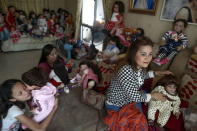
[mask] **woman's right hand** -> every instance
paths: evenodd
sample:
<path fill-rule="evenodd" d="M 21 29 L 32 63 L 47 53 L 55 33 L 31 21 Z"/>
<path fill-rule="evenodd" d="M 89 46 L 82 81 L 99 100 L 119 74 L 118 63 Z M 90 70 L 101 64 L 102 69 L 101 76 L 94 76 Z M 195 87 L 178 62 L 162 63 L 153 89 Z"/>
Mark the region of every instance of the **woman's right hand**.
<path fill-rule="evenodd" d="M 163 102 L 167 100 L 166 96 L 164 94 L 157 92 L 152 92 L 151 95 L 152 98 L 158 101 L 162 101 Z"/>

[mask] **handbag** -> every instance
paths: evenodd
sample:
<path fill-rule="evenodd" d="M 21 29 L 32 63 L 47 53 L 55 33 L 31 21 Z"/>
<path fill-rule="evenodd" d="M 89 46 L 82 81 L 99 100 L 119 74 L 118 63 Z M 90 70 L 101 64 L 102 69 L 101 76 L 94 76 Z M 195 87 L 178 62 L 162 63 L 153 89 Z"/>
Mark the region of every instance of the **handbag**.
<path fill-rule="evenodd" d="M 93 90 L 85 89 L 83 89 L 82 102 L 88 105 L 93 107 L 98 110 L 99 110 L 103 109 L 106 97 L 104 97 L 106 96 Z"/>

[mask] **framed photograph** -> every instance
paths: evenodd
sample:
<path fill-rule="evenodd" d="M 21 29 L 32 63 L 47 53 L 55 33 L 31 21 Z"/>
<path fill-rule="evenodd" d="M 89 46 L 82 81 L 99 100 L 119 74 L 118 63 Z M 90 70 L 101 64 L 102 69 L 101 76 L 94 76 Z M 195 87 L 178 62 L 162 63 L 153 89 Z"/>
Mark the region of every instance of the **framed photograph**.
<path fill-rule="evenodd" d="M 163 5 L 160 18 L 162 20 L 172 21 L 176 19 L 180 19 L 178 18 L 184 19 L 191 24 L 193 24 L 197 25 L 197 15 L 194 14 L 197 12 L 196 6 L 197 8 L 197 0 L 164 0 L 163 3 Z"/>
<path fill-rule="evenodd" d="M 131 12 L 138 13 L 142 14 L 155 15 L 156 11 L 157 5 L 158 0 L 130 0 L 129 3 L 129 11 Z"/>

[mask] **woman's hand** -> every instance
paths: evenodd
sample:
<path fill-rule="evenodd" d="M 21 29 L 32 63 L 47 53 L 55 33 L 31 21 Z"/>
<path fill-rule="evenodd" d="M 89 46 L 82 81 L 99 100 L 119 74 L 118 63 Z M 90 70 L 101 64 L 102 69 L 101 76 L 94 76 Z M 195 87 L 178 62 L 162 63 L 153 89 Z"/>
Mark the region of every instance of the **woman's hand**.
<path fill-rule="evenodd" d="M 163 102 L 167 100 L 166 96 L 164 94 L 157 92 L 152 92 L 151 95 L 152 98 L 158 101 L 162 101 Z"/>
<path fill-rule="evenodd" d="M 163 71 L 156 71 L 154 72 L 156 76 L 160 76 L 165 75 L 174 74 L 170 71 L 167 70 Z"/>

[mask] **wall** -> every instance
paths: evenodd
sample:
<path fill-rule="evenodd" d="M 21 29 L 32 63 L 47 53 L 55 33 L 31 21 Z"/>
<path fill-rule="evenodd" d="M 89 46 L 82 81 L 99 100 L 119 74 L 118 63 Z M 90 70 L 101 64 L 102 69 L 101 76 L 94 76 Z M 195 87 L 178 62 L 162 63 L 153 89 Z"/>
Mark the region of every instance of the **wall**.
<path fill-rule="evenodd" d="M 136 14 L 128 11 L 128 6 L 126 7 L 125 18 L 125 22 L 126 26 L 140 27 L 144 28 L 146 36 L 150 37 L 154 42 L 158 42 L 160 40 L 162 33 L 163 33 L 171 29 L 172 23 L 172 22 L 160 20 L 160 16 L 162 8 L 163 0 L 158 0 L 158 2 L 156 14 L 155 16 L 139 14 Z M 186 33 L 188 36 L 190 43 L 189 43 L 190 45 L 188 46 L 191 46 L 195 44 L 197 44 L 197 25 L 189 25 L 186 31 Z M 124 5 L 129 5 L 129 0 L 121 0 L 126 4 Z"/>

